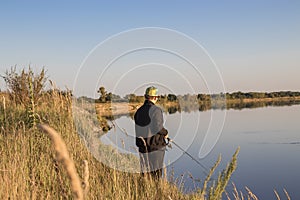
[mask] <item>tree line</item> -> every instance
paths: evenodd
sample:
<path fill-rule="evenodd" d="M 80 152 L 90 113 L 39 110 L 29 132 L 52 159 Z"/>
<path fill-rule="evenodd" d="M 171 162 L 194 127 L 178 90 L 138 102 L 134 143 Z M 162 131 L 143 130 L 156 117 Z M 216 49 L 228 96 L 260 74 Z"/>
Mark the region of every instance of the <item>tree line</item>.
<path fill-rule="evenodd" d="M 225 99 L 228 100 L 234 100 L 253 99 L 276 98 L 284 98 L 288 97 L 291 98 L 296 97 L 300 97 L 300 92 L 290 91 L 267 92 L 243 92 L 239 91 L 237 92 L 228 93 L 210 94 L 206 94 L 202 93 L 196 94 L 187 94 L 183 95 L 167 94 L 160 95 L 160 99 L 158 100 L 162 103 L 184 101 L 192 102 L 197 101 L 203 102 L 208 101 Z M 96 101 L 97 103 L 116 102 L 123 102 L 140 103 L 145 100 L 144 96 L 140 96 L 135 94 L 126 94 L 123 98 L 118 95 L 106 91 L 105 87 L 101 86 L 98 91 L 100 97 Z"/>

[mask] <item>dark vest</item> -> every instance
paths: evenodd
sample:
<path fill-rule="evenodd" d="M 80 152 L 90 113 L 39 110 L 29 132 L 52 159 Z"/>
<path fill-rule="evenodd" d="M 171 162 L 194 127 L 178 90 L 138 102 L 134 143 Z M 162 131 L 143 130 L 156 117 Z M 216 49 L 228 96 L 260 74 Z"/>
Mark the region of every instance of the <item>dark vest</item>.
<path fill-rule="evenodd" d="M 144 153 L 153 151 L 165 148 L 166 144 L 164 137 L 168 132 L 163 126 L 163 116 L 162 111 L 158 106 L 154 105 L 151 101 L 147 100 L 146 100 L 142 106 L 137 110 L 134 116 L 135 124 L 136 140 L 136 144 L 139 149 L 139 152 Z"/>

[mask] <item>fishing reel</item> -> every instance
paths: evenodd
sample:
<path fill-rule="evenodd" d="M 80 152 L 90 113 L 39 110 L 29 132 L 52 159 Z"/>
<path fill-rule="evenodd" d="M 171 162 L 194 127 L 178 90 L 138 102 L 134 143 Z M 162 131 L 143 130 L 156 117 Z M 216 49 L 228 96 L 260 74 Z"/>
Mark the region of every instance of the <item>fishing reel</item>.
<path fill-rule="evenodd" d="M 165 145 L 172 149 L 172 146 L 170 142 L 172 141 L 169 137 L 168 138 L 164 138 Z"/>

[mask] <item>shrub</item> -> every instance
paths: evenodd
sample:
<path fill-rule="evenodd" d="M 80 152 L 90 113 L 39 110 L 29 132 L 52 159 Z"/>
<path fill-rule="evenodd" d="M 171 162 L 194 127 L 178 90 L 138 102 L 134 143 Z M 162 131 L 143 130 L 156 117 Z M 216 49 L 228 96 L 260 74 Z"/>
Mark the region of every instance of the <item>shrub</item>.
<path fill-rule="evenodd" d="M 16 67 L 12 67 L 11 69 L 6 71 L 4 76 L 1 77 L 3 77 L 10 95 L 10 98 L 12 98 L 16 104 L 21 104 L 25 106 L 32 104 L 32 102 L 37 103 L 40 98 L 41 98 L 43 89 L 44 89 L 46 81 L 47 81 L 46 72 L 44 68 L 38 73 L 36 75 L 31 68 L 29 66 L 28 70 L 22 69 L 20 73 L 17 72 Z"/>

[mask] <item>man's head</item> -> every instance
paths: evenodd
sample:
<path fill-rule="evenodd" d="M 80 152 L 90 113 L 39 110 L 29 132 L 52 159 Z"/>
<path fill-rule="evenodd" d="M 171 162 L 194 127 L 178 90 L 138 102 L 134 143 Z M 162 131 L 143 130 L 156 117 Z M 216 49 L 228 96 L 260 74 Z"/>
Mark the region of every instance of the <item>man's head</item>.
<path fill-rule="evenodd" d="M 158 99 L 159 95 L 158 97 L 158 89 L 156 87 L 152 86 L 150 87 L 148 87 L 145 92 L 145 95 L 144 95 L 146 99 L 152 101 L 150 102 L 156 103 Z"/>

